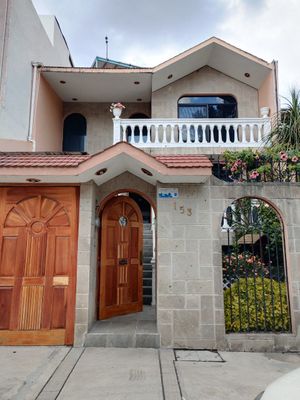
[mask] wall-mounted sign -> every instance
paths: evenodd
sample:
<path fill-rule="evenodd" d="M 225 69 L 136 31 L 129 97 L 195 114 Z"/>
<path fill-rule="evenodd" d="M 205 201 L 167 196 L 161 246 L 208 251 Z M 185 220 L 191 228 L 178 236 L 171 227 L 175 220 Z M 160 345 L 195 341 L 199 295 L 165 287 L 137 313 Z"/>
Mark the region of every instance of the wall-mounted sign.
<path fill-rule="evenodd" d="M 158 193 L 158 197 L 162 199 L 177 198 L 179 197 L 178 189 L 176 188 L 159 188 Z"/>

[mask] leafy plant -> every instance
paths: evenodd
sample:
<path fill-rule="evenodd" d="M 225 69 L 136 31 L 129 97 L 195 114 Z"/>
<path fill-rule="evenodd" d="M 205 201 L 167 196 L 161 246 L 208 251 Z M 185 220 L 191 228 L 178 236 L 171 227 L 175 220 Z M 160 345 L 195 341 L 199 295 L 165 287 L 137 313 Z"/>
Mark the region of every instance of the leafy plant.
<path fill-rule="evenodd" d="M 225 320 L 226 332 L 265 331 L 289 331 L 290 327 L 289 315 L 286 286 L 285 282 L 279 282 L 268 278 L 255 277 L 251 278 L 241 278 L 224 291 Z"/>
<path fill-rule="evenodd" d="M 256 182 L 262 181 L 269 182 L 267 181 L 295 182 L 299 181 L 300 169 L 300 149 L 283 150 L 282 146 L 277 145 L 272 147 L 267 147 L 260 151 L 255 150 L 229 151 L 224 152 L 224 169 L 228 176 L 232 181 L 239 182 L 253 181 Z"/>
<path fill-rule="evenodd" d="M 290 94 L 290 99 L 284 98 L 286 102 L 286 107 L 278 113 L 275 117 L 273 123 L 273 128 L 269 134 L 266 139 L 266 143 L 275 146 L 280 145 L 283 150 L 300 150 L 300 91 L 295 88 L 292 88 Z"/>

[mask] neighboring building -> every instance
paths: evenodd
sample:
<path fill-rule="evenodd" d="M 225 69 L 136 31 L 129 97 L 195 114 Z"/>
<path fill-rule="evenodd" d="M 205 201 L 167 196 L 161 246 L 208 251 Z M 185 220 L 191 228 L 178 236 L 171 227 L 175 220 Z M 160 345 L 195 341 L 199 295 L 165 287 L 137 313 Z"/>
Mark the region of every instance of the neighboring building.
<path fill-rule="evenodd" d="M 277 64 L 264 61 L 217 38 L 210 39 L 153 68 L 142 68 L 97 57 L 92 68 L 77 68 L 66 64 L 69 57 L 49 60 L 30 56 L 26 68 L 35 60 L 44 64 L 35 68 L 36 80 L 32 94 L 32 108 L 22 107 L 20 117 L 14 112 L 15 124 L 21 127 L 16 138 L 13 127 L 7 126 L 7 135 L 0 139 L 0 268 L 0 344 L 64 344 L 110 346 L 210 348 L 244 350 L 300 349 L 297 327 L 300 323 L 300 282 L 299 265 L 300 215 L 298 208 L 300 189 L 297 176 L 282 170 L 278 179 L 272 175 L 272 182 L 253 182 L 236 183 L 225 171 L 222 155 L 225 150 L 262 148 L 262 139 L 270 130 L 271 116 L 277 112 Z M 109 113 L 111 103 L 121 101 L 126 107 L 120 118 Z M 32 133 L 27 141 L 29 118 L 32 114 Z M 47 32 L 56 26 L 44 19 Z M 17 138 L 19 145 L 11 148 L 9 141 Z M 31 81 L 31 70 L 27 74 L 20 65 L 20 69 Z M 269 226 L 276 228 L 270 236 Z"/>
<path fill-rule="evenodd" d="M 67 44 L 55 16 L 38 16 L 30 0 L 2 0 L 0 8 L 0 127 L 0 149 L 9 151 L 18 150 L 32 150 L 32 132 L 33 110 L 36 99 L 32 92 L 38 90 L 39 83 L 36 78 L 36 70 L 31 64 L 40 65 L 72 66 L 72 62 Z"/>

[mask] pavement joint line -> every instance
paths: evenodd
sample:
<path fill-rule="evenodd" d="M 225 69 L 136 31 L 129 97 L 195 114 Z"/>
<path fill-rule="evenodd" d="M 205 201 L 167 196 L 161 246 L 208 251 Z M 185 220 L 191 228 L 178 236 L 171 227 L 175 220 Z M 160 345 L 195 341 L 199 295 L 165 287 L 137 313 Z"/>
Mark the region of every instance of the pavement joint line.
<path fill-rule="evenodd" d="M 174 357 L 173 361 L 173 365 L 174 369 L 177 382 L 180 395 L 182 400 L 185 400 L 183 396 L 182 390 L 180 384 L 180 382 L 177 369 L 176 366 L 176 361 L 177 363 L 176 358 L 175 351 L 173 350 Z"/>
<path fill-rule="evenodd" d="M 54 399 L 57 399 L 70 376 L 76 366 L 86 349 L 82 348 L 80 353 L 75 362 L 71 368 L 63 382 L 61 382 L 59 389 L 55 392 L 54 397 L 55 395 Z M 69 351 L 50 377 L 47 382 L 43 387 L 39 394 L 38 395 L 35 399 L 35 400 L 39 400 L 40 396 L 41 396 L 45 393 L 47 393 L 46 389 L 47 385 L 49 385 L 55 376 L 62 364 L 67 358 L 68 355 L 70 355 L 71 351 L 76 348 L 72 347 L 71 347 Z"/>
<path fill-rule="evenodd" d="M 181 393 L 181 389 L 179 383 L 178 378 L 175 367 L 174 360 L 175 355 L 173 350 L 169 349 L 160 349 L 160 356 L 162 376 L 162 385 L 164 393 L 165 400 L 182 400 L 183 398 Z"/>
<path fill-rule="evenodd" d="M 35 399 L 36 400 L 37 400 L 40 395 L 51 379 L 53 375 L 54 375 L 61 364 L 66 358 L 70 352 L 72 348 L 70 348 L 63 359 L 61 361 L 55 369 L 44 385 L 40 391 L 37 395 Z"/>
<path fill-rule="evenodd" d="M 160 370 L 160 374 L 162 390 L 163 400 L 166 400 L 164 384 L 163 377 L 162 366 L 161 362 L 161 358 L 160 349 L 158 349 L 158 357 Z"/>

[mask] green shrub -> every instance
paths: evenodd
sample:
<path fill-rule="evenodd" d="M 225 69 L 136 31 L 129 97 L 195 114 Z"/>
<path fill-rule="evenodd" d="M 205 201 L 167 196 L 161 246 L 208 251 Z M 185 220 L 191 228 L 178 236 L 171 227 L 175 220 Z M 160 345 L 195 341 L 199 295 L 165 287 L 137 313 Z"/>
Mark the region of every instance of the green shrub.
<path fill-rule="evenodd" d="M 287 300 L 287 292 L 285 282 L 280 282 L 266 278 L 256 277 L 258 278 L 241 278 L 224 291 L 225 323 L 227 332 L 267 331 L 289 331 L 290 327 L 289 320 L 289 312 Z"/>

